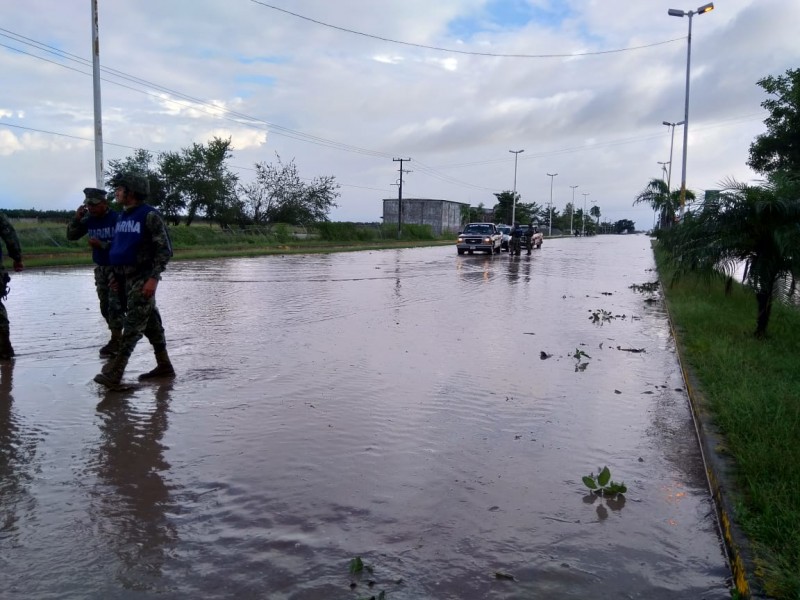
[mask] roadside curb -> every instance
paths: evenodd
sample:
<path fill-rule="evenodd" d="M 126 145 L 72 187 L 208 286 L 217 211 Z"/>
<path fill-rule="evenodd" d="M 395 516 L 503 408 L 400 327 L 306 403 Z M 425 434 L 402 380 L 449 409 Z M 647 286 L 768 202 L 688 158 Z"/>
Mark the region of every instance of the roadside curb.
<path fill-rule="evenodd" d="M 669 308 L 669 303 L 664 291 L 664 284 L 659 273 L 662 289 L 662 293 L 679 364 L 684 380 L 709 487 L 715 506 L 720 529 L 732 574 L 733 584 L 742 599 L 770 600 L 764 593 L 758 575 L 759 570 L 755 560 L 749 540 L 735 522 L 734 496 L 736 491 L 735 478 L 735 462 L 727 452 L 726 440 L 715 423 L 706 398 L 701 390 L 701 385 L 684 358 L 684 353 L 681 339 L 676 330 Z"/>

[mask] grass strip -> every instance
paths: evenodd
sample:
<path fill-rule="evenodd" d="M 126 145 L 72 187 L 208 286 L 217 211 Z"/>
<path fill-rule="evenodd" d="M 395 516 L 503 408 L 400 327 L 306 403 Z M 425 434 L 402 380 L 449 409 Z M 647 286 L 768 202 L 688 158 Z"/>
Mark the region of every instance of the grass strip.
<path fill-rule="evenodd" d="M 721 281 L 710 283 L 689 277 L 670 285 L 672 274 L 663 254 L 656 248 L 656 258 L 670 312 L 684 363 L 697 378 L 703 399 L 726 440 L 726 450 L 735 461 L 737 493 L 735 518 L 751 543 L 765 592 L 778 600 L 798 600 L 800 596 L 800 367 L 800 309 L 780 304 L 774 306 L 766 339 L 758 340 L 754 336 L 756 321 L 756 299 L 751 291 L 738 284 L 727 297 Z"/>

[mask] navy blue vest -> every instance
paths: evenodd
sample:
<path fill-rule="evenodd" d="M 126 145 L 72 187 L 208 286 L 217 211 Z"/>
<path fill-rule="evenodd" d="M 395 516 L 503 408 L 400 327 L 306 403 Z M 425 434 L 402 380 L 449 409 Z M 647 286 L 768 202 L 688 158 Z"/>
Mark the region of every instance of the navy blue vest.
<path fill-rule="evenodd" d="M 146 204 L 142 204 L 130 211 L 125 211 L 118 216 L 115 232 L 110 253 L 110 264 L 116 266 L 133 266 L 137 265 L 139 250 L 143 242 L 150 237 L 145 224 L 147 216 L 154 208 Z"/>
<path fill-rule="evenodd" d="M 114 236 L 115 228 L 118 218 L 118 214 L 112 210 L 108 210 L 103 217 L 89 217 L 86 221 L 88 237 L 97 239 L 104 243 L 111 242 Z M 92 254 L 93 260 L 97 265 L 104 266 L 110 265 L 109 253 L 110 249 L 105 249 L 93 248 Z"/>

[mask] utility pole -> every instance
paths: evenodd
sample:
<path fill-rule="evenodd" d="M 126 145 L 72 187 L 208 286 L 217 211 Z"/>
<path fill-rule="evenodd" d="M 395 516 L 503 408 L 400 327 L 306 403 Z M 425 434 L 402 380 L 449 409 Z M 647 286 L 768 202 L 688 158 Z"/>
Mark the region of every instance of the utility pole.
<path fill-rule="evenodd" d="M 519 150 L 509 150 L 509 152 L 515 154 L 514 182 L 513 192 L 511 221 L 510 225 L 513 227 L 515 223 L 515 212 L 517 195 L 516 192 L 517 170 L 517 162 L 519 153 L 525 152 L 523 148 Z"/>
<path fill-rule="evenodd" d="M 91 0 L 92 24 L 92 45 L 93 67 L 93 86 L 94 108 L 95 150 L 96 187 L 104 190 L 103 155 L 102 126 L 102 118 L 100 84 L 99 43 L 99 34 L 97 0 Z"/>
<path fill-rule="evenodd" d="M 584 208 L 582 218 L 582 237 L 586 236 L 585 235 L 585 231 L 586 211 L 586 197 L 591 194 L 587 193 L 581 193 L 584 197 Z"/>
<path fill-rule="evenodd" d="M 557 173 L 553 174 L 547 173 L 547 174 L 551 179 L 550 194 L 550 198 L 549 223 L 549 227 L 548 236 L 552 236 L 552 205 L 553 187 L 553 183 L 554 177 L 558 175 Z"/>
<path fill-rule="evenodd" d="M 572 236 L 574 231 L 573 226 L 574 207 L 575 193 L 575 189 L 580 186 L 577 185 L 570 186 L 571 189 L 572 187 L 572 204 L 570 222 L 570 235 Z"/>
<path fill-rule="evenodd" d="M 400 174 L 399 184 L 398 203 L 398 239 L 401 239 L 402 229 L 402 197 L 403 175 L 404 172 L 411 172 L 409 171 L 404 171 L 403 166 L 403 162 L 412 160 L 409 158 L 393 158 L 393 162 L 400 162 L 400 168 L 399 170 Z"/>

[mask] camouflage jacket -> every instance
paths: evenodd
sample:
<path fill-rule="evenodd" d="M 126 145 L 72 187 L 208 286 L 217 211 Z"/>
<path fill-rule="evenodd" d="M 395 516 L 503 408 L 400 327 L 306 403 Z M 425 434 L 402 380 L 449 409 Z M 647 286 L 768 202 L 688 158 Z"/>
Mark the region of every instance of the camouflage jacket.
<path fill-rule="evenodd" d="M 13 226 L 4 214 L 0 212 L 0 236 L 5 244 L 8 254 L 14 262 L 18 262 L 22 260 L 22 256 L 21 249 L 17 234 Z M 0 248 L 0 264 L 2 264 L 2 252 Z"/>

